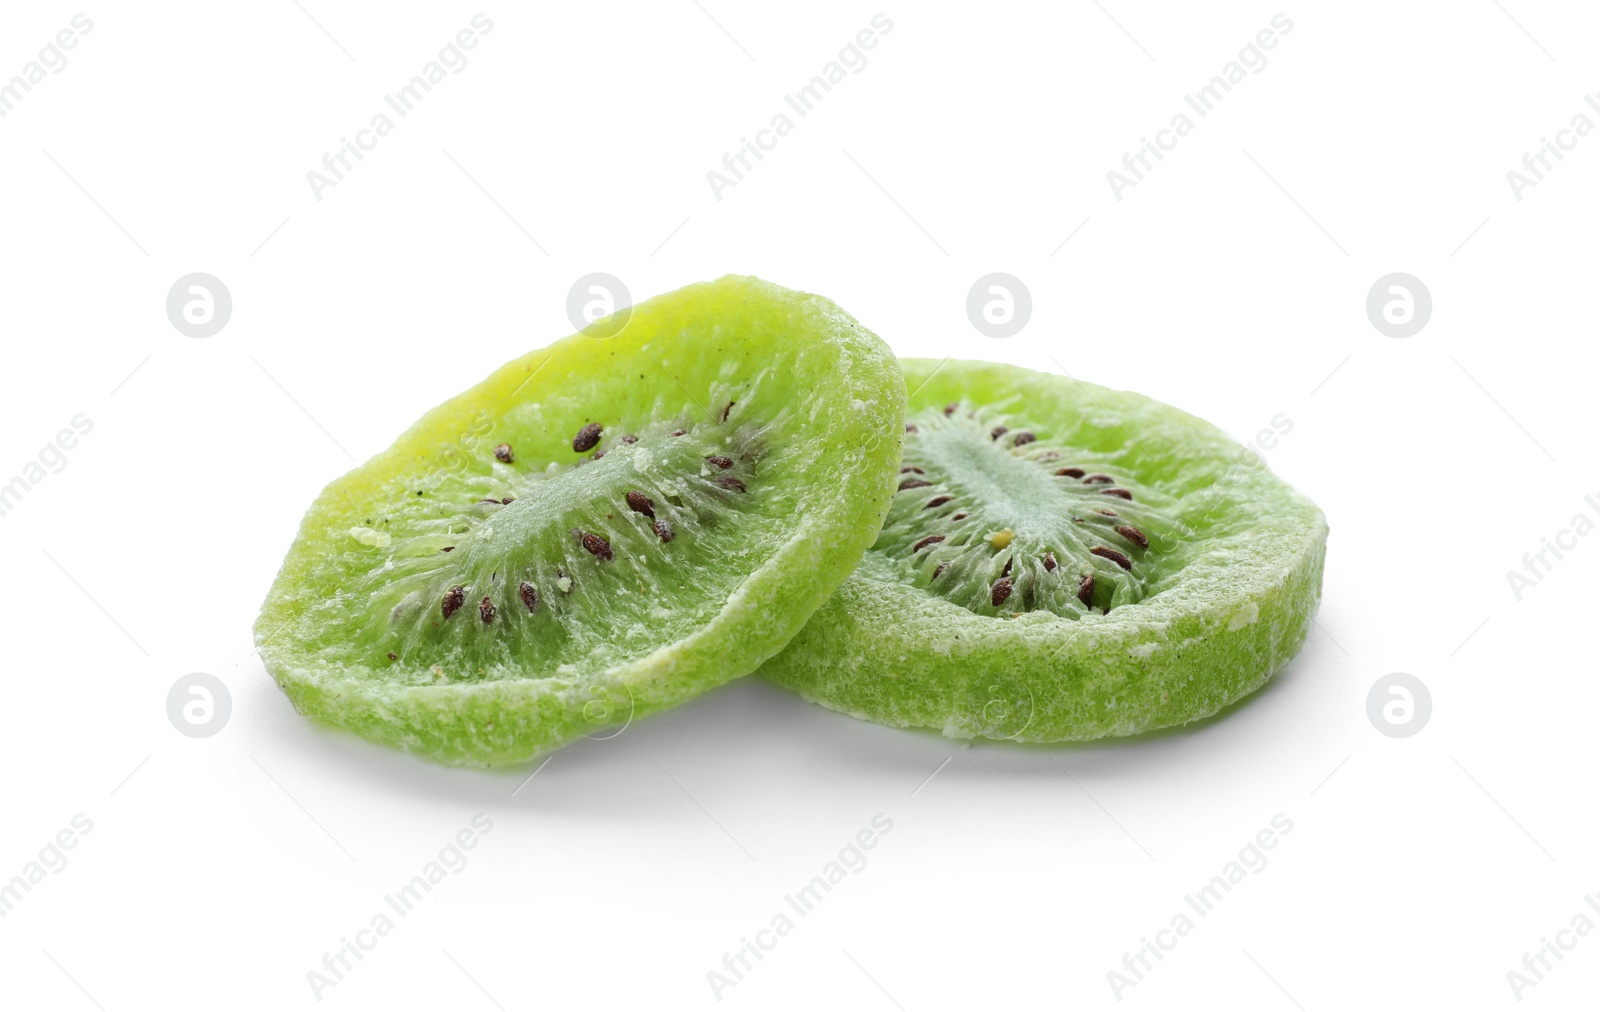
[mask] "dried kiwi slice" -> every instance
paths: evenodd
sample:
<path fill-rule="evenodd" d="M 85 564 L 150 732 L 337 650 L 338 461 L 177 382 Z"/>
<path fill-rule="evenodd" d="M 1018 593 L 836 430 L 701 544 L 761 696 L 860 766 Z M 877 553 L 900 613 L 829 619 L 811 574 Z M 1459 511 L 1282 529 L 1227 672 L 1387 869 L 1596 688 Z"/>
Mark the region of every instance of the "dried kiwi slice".
<path fill-rule="evenodd" d="M 762 668 L 765 677 L 829 708 L 889 725 L 937 728 L 947 735 L 1047 742 L 1132 734 L 1204 718 L 1263 685 L 1302 645 L 1319 599 L 1327 528 L 1321 512 L 1211 424 L 1149 398 L 1004 365 L 909 360 L 902 362 L 911 394 L 899 489 L 881 534 L 859 568 L 785 650 Z"/>
<path fill-rule="evenodd" d="M 727 277 L 638 304 L 617 336 L 611 320 L 508 363 L 478 385 L 429 412 L 387 450 L 328 486 L 310 508 L 256 623 L 256 640 L 267 669 L 301 712 L 438 762 L 487 765 L 523 761 L 584 735 L 596 736 L 755 669 L 783 645 L 859 562 L 892 502 L 903 430 L 904 382 L 887 346 L 831 302 L 749 278 Z"/>

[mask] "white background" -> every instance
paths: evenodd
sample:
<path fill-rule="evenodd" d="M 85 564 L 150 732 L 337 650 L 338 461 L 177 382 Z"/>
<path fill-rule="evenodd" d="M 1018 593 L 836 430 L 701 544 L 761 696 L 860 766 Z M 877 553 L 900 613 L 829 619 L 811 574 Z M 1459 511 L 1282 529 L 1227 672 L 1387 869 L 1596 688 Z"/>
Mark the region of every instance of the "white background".
<path fill-rule="evenodd" d="M 0 524 L 5 639 L 0 880 L 18 873 L 79 812 L 94 828 L 0 923 L 0 1003 L 10 1008 L 304 1008 L 320 1004 L 307 977 L 479 812 L 494 826 L 454 873 L 319 1001 L 326 1008 L 1160 1008 L 1510 1008 L 1519 1002 L 1506 976 L 1596 894 L 1594 585 L 1600 538 L 1586 538 L 1518 601 L 1505 574 L 1595 506 L 1593 231 L 1600 138 L 1586 137 L 1519 202 L 1505 174 L 1588 106 L 1597 15 L 1545 0 L 1285 9 L 1293 32 L 1138 185 L 1115 198 L 1105 176 L 1273 19 L 1277 6 L 1082 3 L 881 8 L 894 25 L 854 73 L 719 202 L 705 177 L 881 10 L 836 2 L 742 6 L 727 0 L 486 7 L 494 26 L 454 73 L 319 202 L 305 178 L 471 20 L 474 6 L 275 0 L 248 5 L 122 3 L 84 11 L 95 27 L 1 122 L 0 483 L 23 469 L 80 412 L 94 429 Z M 1215 721 L 1139 740 L 1050 749 L 962 743 L 855 722 L 748 679 L 607 740 L 568 747 L 537 774 L 440 769 L 303 721 L 253 656 L 250 625 L 306 505 L 326 482 L 382 448 L 419 414 L 510 358 L 567 333 L 567 288 L 592 270 L 619 275 L 638 299 L 735 270 L 832 296 L 903 354 L 997 359 L 1136 389 L 1205 416 L 1246 441 L 1282 412 L 1294 429 L 1264 456 L 1325 509 L 1332 527 L 1323 605 L 1305 650 L 1265 691 Z M 1280 812 L 1294 823 L 1269 860 L 1120 997 L 1107 977 Z M 719 999 L 707 977 L 880 812 L 894 823 L 869 858 Z M 189 672 L 215 673 L 232 690 L 232 721 L 209 740 L 180 736 L 164 713 L 168 687 Z M 207 340 L 180 335 L 163 312 L 167 289 L 194 270 L 217 275 L 232 290 L 232 320 Z M 1033 318 L 1016 338 L 978 336 L 963 309 L 975 278 L 1011 272 L 1032 290 Z M 1398 341 L 1378 333 L 1363 308 L 1374 280 L 1396 270 L 1422 278 L 1435 306 L 1422 332 Z M 1430 687 L 1433 718 L 1416 737 L 1389 739 L 1367 721 L 1368 688 L 1400 670 Z M 79 8 L 36 2 L 0 14 L 0 80 L 21 70 Z M 1520 1003 L 1574 1009 L 1600 985 L 1600 937 L 1588 935 Z"/>

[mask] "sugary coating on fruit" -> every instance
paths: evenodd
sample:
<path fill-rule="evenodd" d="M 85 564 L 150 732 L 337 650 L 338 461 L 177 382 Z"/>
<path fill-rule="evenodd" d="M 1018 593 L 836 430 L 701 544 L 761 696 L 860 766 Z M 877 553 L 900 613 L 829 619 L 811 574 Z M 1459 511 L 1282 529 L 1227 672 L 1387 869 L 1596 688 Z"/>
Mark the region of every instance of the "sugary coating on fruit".
<path fill-rule="evenodd" d="M 901 485 L 881 535 L 857 571 L 762 674 L 811 700 L 866 720 L 939 729 L 947 735 L 1047 742 L 1132 734 L 1200 719 L 1255 690 L 1292 658 L 1306 637 L 1320 594 L 1327 526 L 1321 512 L 1211 424 L 1149 398 L 999 364 L 907 360 L 903 364 L 912 395 Z"/>
<path fill-rule="evenodd" d="M 748 278 L 726 277 L 632 306 L 626 326 L 609 338 L 577 334 L 507 364 L 475 387 L 432 410 L 384 452 L 328 486 L 309 510 L 255 627 L 266 668 L 302 712 L 438 761 L 463 764 L 519 763 L 582 736 L 601 734 L 751 671 L 778 650 L 854 567 L 875 535 L 894 494 L 904 423 L 904 382 L 888 347 L 831 302 Z"/>

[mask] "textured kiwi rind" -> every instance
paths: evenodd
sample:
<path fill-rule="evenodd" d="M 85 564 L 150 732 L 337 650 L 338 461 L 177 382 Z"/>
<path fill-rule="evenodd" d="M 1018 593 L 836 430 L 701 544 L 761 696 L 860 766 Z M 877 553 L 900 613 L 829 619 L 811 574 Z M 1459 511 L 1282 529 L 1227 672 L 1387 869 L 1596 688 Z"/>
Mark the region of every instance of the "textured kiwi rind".
<path fill-rule="evenodd" d="M 1055 426 L 1058 441 L 1079 446 L 1185 502 L 1196 542 L 1179 576 L 1144 600 L 1070 620 L 1042 610 L 1001 617 L 973 613 L 909 579 L 903 562 L 875 549 L 784 651 L 763 666 L 761 676 L 827 708 L 893 726 L 932 728 L 956 738 L 984 737 L 1044 743 L 1136 734 L 1206 718 L 1258 689 L 1296 654 L 1308 634 L 1320 597 L 1328 525 L 1320 511 L 1214 426 L 1178 409 L 1139 395 L 1004 365 L 906 359 L 902 363 L 911 395 L 908 416 L 945 403 L 995 404 Z"/>
<path fill-rule="evenodd" d="M 829 300 L 745 277 L 730 276 L 679 290 L 635 306 L 622 333 L 604 340 L 579 333 L 509 362 L 476 386 L 429 411 L 388 449 L 327 486 L 307 513 L 255 625 L 256 643 L 268 671 L 300 712 L 438 762 L 457 765 L 501 765 L 526 761 L 586 735 L 660 711 L 753 670 L 783 646 L 859 562 L 892 502 L 904 424 L 904 385 L 897 361 L 884 343 Z M 315 600 L 342 594 L 326 567 L 331 545 L 372 512 L 374 502 L 427 478 L 443 444 L 460 443 L 463 431 L 481 430 L 472 450 L 492 454 L 498 424 L 510 413 L 536 403 L 549 445 L 516 449 L 517 459 L 558 458 L 558 447 L 594 417 L 596 378 L 611 374 L 613 389 L 660 388 L 702 401 L 740 357 L 773 365 L 806 397 L 795 437 L 807 446 L 806 467 L 773 479 L 795 484 L 790 536 L 752 567 L 698 629 L 635 657 L 621 643 L 558 671 L 513 671 L 483 680 L 430 685 L 399 680 L 367 642 L 351 645 L 318 622 Z M 592 710 L 596 686 L 615 706 L 602 723 Z M 718 406 L 703 404 L 714 420 Z"/>

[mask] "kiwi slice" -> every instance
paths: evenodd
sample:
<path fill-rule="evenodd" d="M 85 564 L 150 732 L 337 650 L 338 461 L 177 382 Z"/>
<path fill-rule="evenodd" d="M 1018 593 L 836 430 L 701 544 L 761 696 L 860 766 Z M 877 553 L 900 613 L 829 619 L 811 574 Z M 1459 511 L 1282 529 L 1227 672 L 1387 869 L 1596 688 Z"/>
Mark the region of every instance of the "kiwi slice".
<path fill-rule="evenodd" d="M 310 507 L 255 626 L 256 640 L 267 669 L 300 712 L 442 763 L 491 765 L 523 761 L 583 736 L 599 736 L 752 670 L 782 647 L 859 562 L 893 500 L 904 422 L 904 385 L 897 362 L 882 342 L 829 300 L 732 275 L 662 296 L 517 360 L 426 414 L 385 451 L 329 485 Z"/>
<path fill-rule="evenodd" d="M 1131 734 L 1204 718 L 1258 688 L 1299 650 L 1319 600 L 1327 528 L 1322 513 L 1213 425 L 1149 398 L 1009 366 L 909 359 L 902 363 L 911 392 L 898 493 L 878 539 L 859 567 L 784 651 L 763 667 L 765 677 L 831 709 L 896 726 L 937 728 L 950 737 L 1049 742 Z"/>

